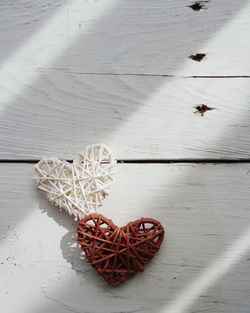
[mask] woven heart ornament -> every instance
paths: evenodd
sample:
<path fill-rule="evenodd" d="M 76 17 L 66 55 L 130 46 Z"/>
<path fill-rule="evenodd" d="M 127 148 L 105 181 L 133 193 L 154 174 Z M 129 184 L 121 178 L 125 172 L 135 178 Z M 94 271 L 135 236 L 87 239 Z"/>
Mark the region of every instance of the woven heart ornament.
<path fill-rule="evenodd" d="M 64 210 L 70 215 L 75 216 L 75 219 L 80 219 L 89 214 L 97 211 L 104 199 L 109 193 L 109 187 L 113 180 L 113 169 L 115 162 L 111 150 L 105 144 L 95 144 L 93 145 L 87 145 L 84 152 L 79 154 L 78 158 L 71 163 L 54 158 L 44 158 L 35 165 L 35 169 L 38 175 L 35 179 L 36 186 L 45 193 L 49 201 L 53 204 Z"/>
<path fill-rule="evenodd" d="M 164 238 L 164 229 L 159 222 L 151 218 L 142 218 L 129 223 L 125 226 L 121 227 L 117 227 L 111 220 L 99 214 L 92 214 L 87 216 L 78 223 L 78 241 L 84 251 L 86 256 L 91 264 L 102 277 L 110 284 L 114 286 L 119 285 L 138 272 L 142 272 L 145 266 L 153 257 L 159 249 Z"/>

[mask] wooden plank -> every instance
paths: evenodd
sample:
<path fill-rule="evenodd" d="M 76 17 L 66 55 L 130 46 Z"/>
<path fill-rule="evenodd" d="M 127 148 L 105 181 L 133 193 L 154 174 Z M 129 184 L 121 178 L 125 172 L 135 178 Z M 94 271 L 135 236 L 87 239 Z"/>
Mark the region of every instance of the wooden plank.
<path fill-rule="evenodd" d="M 40 0 L 33 2 L 26 0 L 20 0 L 14 1 L 2 0 L 0 3 L 0 47 L 1 45 L 0 56 L 1 64 L 7 61 L 9 57 L 18 52 L 28 40 L 38 32 L 41 28 L 45 26 L 48 19 L 52 18 L 56 13 L 66 2 L 62 0 Z"/>
<path fill-rule="evenodd" d="M 118 159 L 162 159 L 249 158 L 250 154 L 250 117 L 249 104 L 250 96 L 249 79 L 187 79 L 158 77 L 110 76 L 71 74 L 73 73 L 52 71 L 41 74 L 41 78 L 33 85 L 27 86 L 22 95 L 18 96 L 13 93 L 13 101 L 2 106 L 0 113 L 0 158 L 17 160 L 22 159 L 39 159 L 45 156 L 55 156 L 72 160 L 83 148 L 86 143 L 104 142 L 110 145 Z M 206 112 L 203 117 L 199 114 L 194 114 L 196 106 L 203 104 L 215 109 Z"/>
<path fill-rule="evenodd" d="M 99 72 L 106 73 L 166 74 L 191 75 L 250 75 L 249 58 L 249 21 L 250 7 L 247 0 L 197 1 L 201 5 L 201 10 L 194 10 L 190 6 L 197 2 L 193 0 L 152 0 L 115 1 L 109 9 L 103 9 L 100 16 L 93 15 L 93 10 L 104 5 L 103 1 L 92 1 L 40 0 L 32 3 L 28 0 L 21 0 L 12 2 L 5 0 L 0 3 L 0 61 L 7 61 L 9 57 L 15 55 L 15 59 L 21 64 L 23 70 L 33 62 L 35 71 L 41 67 L 87 73 Z M 42 42 L 38 43 L 31 55 L 29 50 L 24 54 L 20 53 L 21 49 L 56 17 L 58 11 L 65 12 L 65 20 L 56 31 L 52 28 L 50 36 Z M 53 51 L 61 40 L 72 40 L 77 27 L 80 35 L 63 51 L 58 51 L 52 63 L 46 64 L 46 60 L 40 58 L 40 49 L 47 49 Z M 201 62 L 193 61 L 189 56 L 204 52 L 206 56 Z M 76 16 L 79 12 L 83 12 L 83 17 L 80 21 Z M 16 75 L 23 75 L 18 67 Z M 85 32 L 85 25 L 90 22 L 90 26 Z"/>
<path fill-rule="evenodd" d="M 74 243 L 75 225 L 71 218 L 54 207 L 48 204 L 46 200 L 32 184 L 33 166 L 29 164 L 0 164 L 0 226 L 1 234 L 0 257 L 0 275 L 1 303 L 6 312 L 16 313 L 67 312 L 157 312 L 168 313 L 197 312 L 206 311 L 231 313 L 248 311 L 250 303 L 249 258 L 249 236 L 245 240 L 242 235 L 249 227 L 250 220 L 249 207 L 249 196 L 250 180 L 249 174 L 250 163 L 231 165 L 181 164 L 177 165 L 151 164 L 146 165 L 122 164 L 117 166 L 116 180 L 102 210 L 104 214 L 110 217 L 119 225 L 142 216 L 151 216 L 161 221 L 166 228 L 166 239 L 159 253 L 145 271 L 119 288 L 108 287 L 94 272 L 86 262 L 80 259 L 80 250 Z M 219 265 L 218 280 L 209 278 L 213 267 Z M 233 257 L 240 253 L 239 261 Z M 200 290 L 195 291 L 195 281 Z"/>

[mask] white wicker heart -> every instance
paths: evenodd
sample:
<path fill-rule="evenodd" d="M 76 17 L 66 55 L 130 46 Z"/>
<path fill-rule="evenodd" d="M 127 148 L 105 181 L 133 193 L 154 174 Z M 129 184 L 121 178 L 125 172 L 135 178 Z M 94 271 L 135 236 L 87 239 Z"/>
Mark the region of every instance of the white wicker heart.
<path fill-rule="evenodd" d="M 81 219 L 86 215 L 98 211 L 98 209 L 102 204 L 103 199 L 109 194 L 109 187 L 113 180 L 113 170 L 115 163 L 112 152 L 109 147 L 103 144 L 96 144 L 92 145 L 86 145 L 84 153 L 80 153 L 78 158 L 71 163 L 54 158 L 45 158 L 38 162 L 35 167 L 38 176 L 34 178 L 36 186 L 45 193 L 49 201 L 60 208 L 65 210 L 69 214 L 75 216 L 75 219 Z"/>

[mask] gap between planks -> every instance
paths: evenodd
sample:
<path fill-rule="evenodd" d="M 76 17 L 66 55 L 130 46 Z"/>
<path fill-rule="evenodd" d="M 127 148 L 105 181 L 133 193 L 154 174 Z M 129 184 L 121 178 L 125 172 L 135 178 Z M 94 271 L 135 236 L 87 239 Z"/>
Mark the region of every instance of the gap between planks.
<path fill-rule="evenodd" d="M 117 163 L 122 164 L 175 164 L 186 163 L 193 164 L 191 163 L 208 164 L 224 164 L 245 163 L 250 163 L 250 158 L 244 159 L 197 159 L 193 158 L 195 159 L 121 159 L 116 159 Z M 8 159 L 2 159 L 1 161 L 0 159 L 0 164 L 3 163 L 19 163 L 17 164 L 24 163 L 34 164 L 38 162 L 39 162 L 40 159 L 24 159 L 20 160 Z M 68 158 L 67 162 L 72 162 L 73 160 Z"/>
<path fill-rule="evenodd" d="M 142 73 L 119 73 L 99 72 L 88 72 L 68 71 L 67 69 L 63 68 L 49 68 L 49 70 L 62 71 L 67 71 L 67 73 L 79 75 L 94 76 L 128 76 L 149 77 L 159 77 L 176 78 L 191 79 L 195 78 L 200 79 L 210 79 L 208 78 L 215 79 L 223 79 L 227 78 L 229 79 L 244 78 L 249 79 L 250 75 L 180 75 L 162 74 Z"/>

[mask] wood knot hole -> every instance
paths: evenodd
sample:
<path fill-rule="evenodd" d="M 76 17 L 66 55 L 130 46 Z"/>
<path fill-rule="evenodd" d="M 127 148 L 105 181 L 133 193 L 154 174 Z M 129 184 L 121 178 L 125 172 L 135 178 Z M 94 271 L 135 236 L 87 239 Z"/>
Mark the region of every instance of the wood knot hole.
<path fill-rule="evenodd" d="M 206 56 L 206 54 L 204 53 L 196 53 L 198 54 L 191 55 L 188 57 L 194 61 L 199 62 L 201 62 Z"/>
<path fill-rule="evenodd" d="M 194 113 L 199 115 L 203 117 L 206 112 L 209 111 L 213 110 L 216 108 L 208 107 L 208 106 L 204 104 L 199 104 L 201 105 L 198 105 L 195 107 L 196 111 Z"/>
<path fill-rule="evenodd" d="M 206 3 L 210 2 L 208 1 L 210 0 L 205 1 L 206 0 L 202 1 L 197 1 L 191 5 L 187 6 L 189 7 L 193 10 L 197 12 L 201 10 L 202 9 L 203 9 L 207 8 Z"/>

